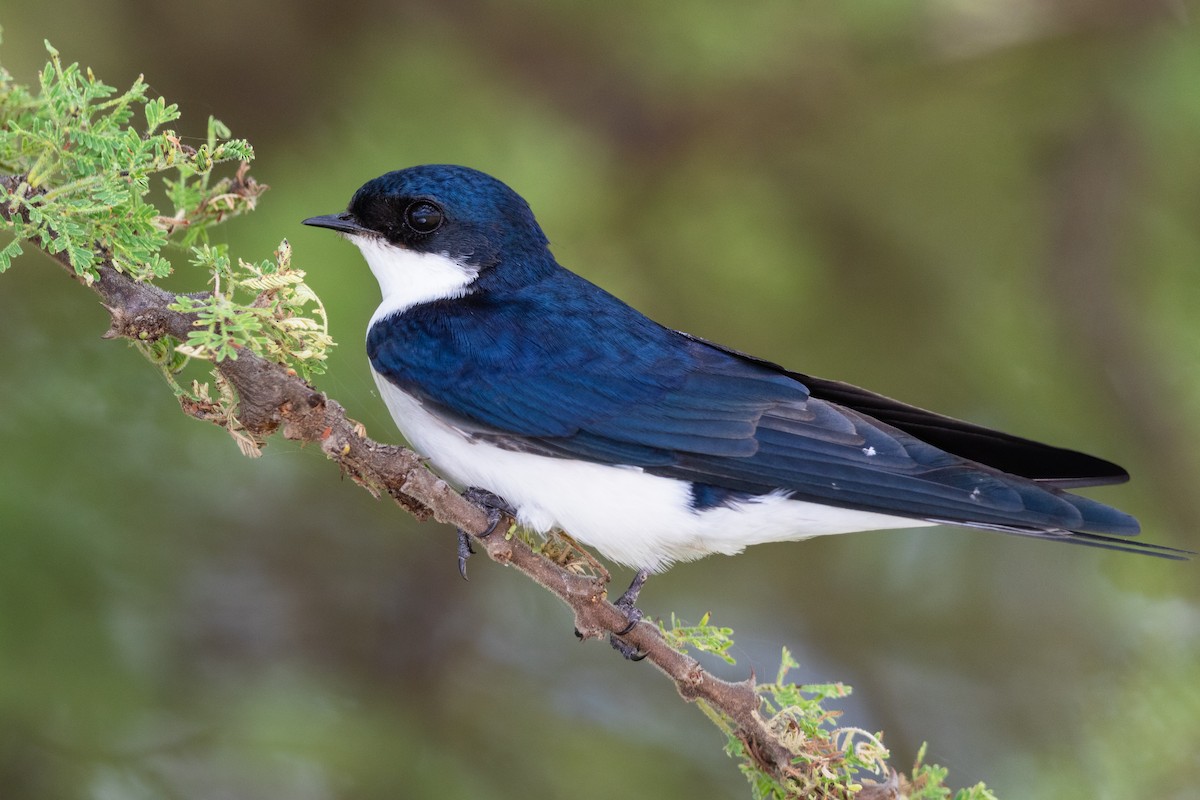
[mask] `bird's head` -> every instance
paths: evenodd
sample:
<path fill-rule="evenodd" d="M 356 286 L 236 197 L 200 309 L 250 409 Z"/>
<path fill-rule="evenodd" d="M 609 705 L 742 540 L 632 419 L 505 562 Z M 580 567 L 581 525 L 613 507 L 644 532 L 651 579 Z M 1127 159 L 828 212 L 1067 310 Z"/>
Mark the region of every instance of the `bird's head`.
<path fill-rule="evenodd" d="M 543 263 L 548 257 L 548 242 L 527 203 L 505 184 L 479 171 L 460 166 L 426 165 L 390 172 L 366 183 L 355 193 L 345 212 L 306 219 L 303 224 L 336 230 L 359 247 L 380 284 L 385 300 L 399 310 L 419 303 L 465 295 L 480 275 L 503 265 L 510 278 L 519 279 L 521 273 Z"/>

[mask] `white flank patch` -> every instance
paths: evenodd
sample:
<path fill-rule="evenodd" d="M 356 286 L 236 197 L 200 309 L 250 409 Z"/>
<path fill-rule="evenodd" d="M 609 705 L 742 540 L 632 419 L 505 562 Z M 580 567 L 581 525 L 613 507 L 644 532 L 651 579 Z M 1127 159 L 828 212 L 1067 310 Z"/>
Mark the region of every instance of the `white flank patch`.
<path fill-rule="evenodd" d="M 459 263 L 445 254 L 422 253 L 395 246 L 378 237 L 362 235 L 350 235 L 346 237 L 359 248 L 380 285 L 383 301 L 371 319 L 370 325 L 378 320 L 425 302 L 460 297 L 468 293 L 470 285 L 478 275 L 478 269 Z"/>
<path fill-rule="evenodd" d="M 543 534 L 556 526 L 618 564 L 661 571 L 675 561 L 690 560 L 714 553 L 735 554 L 751 544 L 799 540 L 819 535 L 932 525 L 925 521 L 791 500 L 782 492 L 732 506 L 696 511 L 690 506 L 690 487 L 687 482 L 648 474 L 635 467 L 610 466 L 510 451 L 471 439 L 465 433 L 427 411 L 421 403 L 374 372 L 380 392 L 401 432 L 418 452 L 429 457 L 446 478 L 463 486 L 483 487 L 505 499 L 517 509 L 520 523 Z"/>

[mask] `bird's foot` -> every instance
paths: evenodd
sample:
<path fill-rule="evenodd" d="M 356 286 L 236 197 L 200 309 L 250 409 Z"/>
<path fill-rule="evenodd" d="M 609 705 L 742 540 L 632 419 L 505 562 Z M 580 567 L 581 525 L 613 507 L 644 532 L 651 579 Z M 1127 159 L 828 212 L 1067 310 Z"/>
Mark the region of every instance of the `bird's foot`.
<path fill-rule="evenodd" d="M 516 511 L 504 499 L 489 491 L 478 487 L 469 487 L 463 493 L 464 498 L 485 511 L 488 519 L 488 528 L 476 538 L 482 539 L 494 534 L 503 516 L 515 517 Z M 467 581 L 467 561 L 474 552 L 470 542 L 471 535 L 460 527 L 457 531 L 458 538 L 457 551 L 459 572 L 463 579 Z"/>
<path fill-rule="evenodd" d="M 650 574 L 649 570 L 641 569 L 636 574 L 626 591 L 613 604 L 624 613 L 628 623 L 622 630 L 610 634 L 610 645 L 629 661 L 641 661 L 648 654 L 625 642 L 620 638 L 632 631 L 637 624 L 642 620 L 644 613 L 635 605 L 638 597 Z"/>

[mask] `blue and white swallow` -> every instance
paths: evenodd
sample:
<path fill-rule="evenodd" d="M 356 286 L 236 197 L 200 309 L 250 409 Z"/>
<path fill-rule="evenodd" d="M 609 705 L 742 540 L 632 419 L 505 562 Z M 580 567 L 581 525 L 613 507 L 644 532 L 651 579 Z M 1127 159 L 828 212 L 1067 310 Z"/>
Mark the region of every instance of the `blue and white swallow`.
<path fill-rule="evenodd" d="M 446 477 L 539 533 L 559 528 L 614 562 L 637 568 L 640 581 L 678 561 L 739 552 L 749 545 L 860 531 L 945 524 L 1171 558 L 1188 552 L 1127 539 L 1140 531 L 1134 517 L 1067 489 L 1128 480 L 1125 470 L 1100 458 L 1027 440 L 920 409 L 844 383 L 816 378 L 664 326 L 558 264 L 528 204 L 508 186 L 484 173 L 460 166 L 426 165 L 388 173 L 361 186 L 344 213 L 309 218 L 304 224 L 337 230 L 359 248 L 382 289 L 382 302 L 369 322 L 366 347 L 378 388 L 402 434 Z"/>

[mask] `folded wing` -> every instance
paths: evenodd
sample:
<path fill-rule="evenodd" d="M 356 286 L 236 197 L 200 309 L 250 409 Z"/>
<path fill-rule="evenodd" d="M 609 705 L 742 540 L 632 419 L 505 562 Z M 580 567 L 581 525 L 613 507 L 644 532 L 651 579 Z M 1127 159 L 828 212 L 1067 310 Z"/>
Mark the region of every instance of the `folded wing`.
<path fill-rule="evenodd" d="M 1062 486 L 1119 481 L 1126 473 L 1108 462 L 1014 437 L 917 409 L 848 385 L 812 378 L 659 326 L 639 315 L 603 325 L 603 314 L 623 313 L 624 306 L 546 320 L 532 317 L 517 337 L 487 326 L 486 297 L 474 308 L 463 302 L 378 323 L 367 339 L 373 368 L 472 435 L 509 449 L 641 468 L 651 473 L 754 495 L 785 491 L 798 500 L 1170 557 L 1177 551 L 1115 539 L 1139 533 L 1137 520 L 1113 508 L 1063 490 Z"/>

